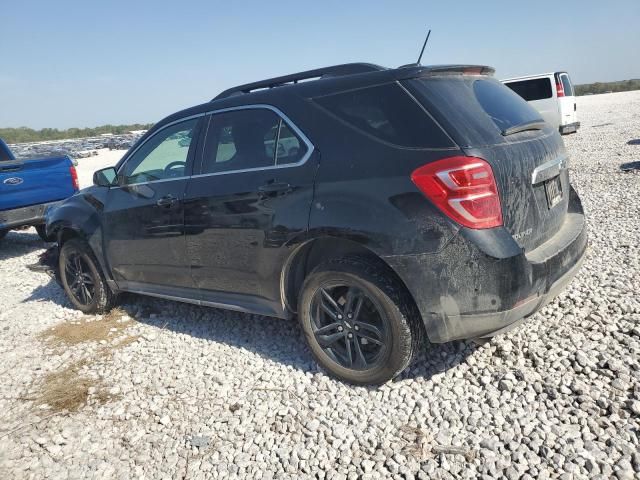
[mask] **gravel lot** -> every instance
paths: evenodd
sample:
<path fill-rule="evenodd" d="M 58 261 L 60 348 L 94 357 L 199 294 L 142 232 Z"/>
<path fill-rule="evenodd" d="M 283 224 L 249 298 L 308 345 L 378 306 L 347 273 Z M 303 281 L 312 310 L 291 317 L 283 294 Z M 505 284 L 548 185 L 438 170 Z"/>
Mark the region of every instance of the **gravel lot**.
<path fill-rule="evenodd" d="M 578 109 L 583 129 L 565 139 L 571 156 L 571 174 L 589 216 L 590 244 L 587 262 L 568 290 L 522 327 L 480 346 L 468 341 L 432 347 L 398 380 L 376 389 L 348 386 L 326 377 L 310 358 L 296 323 L 132 296 L 128 296 L 119 310 L 105 317 L 85 317 L 70 308 L 60 288 L 45 275 L 25 269 L 45 248 L 33 230 L 10 233 L 0 247 L 0 359 L 0 478 L 437 478 L 599 478 L 640 479 L 640 188 L 640 168 L 623 173 L 620 165 L 640 160 L 640 91 L 579 98 Z M 80 169 L 89 168 L 95 158 L 81 160 Z"/>

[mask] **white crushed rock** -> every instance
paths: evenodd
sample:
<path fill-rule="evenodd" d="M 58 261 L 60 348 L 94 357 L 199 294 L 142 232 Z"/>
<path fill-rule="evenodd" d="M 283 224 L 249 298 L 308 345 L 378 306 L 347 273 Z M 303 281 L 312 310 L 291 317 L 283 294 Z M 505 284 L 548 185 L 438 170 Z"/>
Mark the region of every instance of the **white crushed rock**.
<path fill-rule="evenodd" d="M 103 356 L 99 354 L 118 340 L 78 344 L 61 349 L 46 346 L 36 335 L 57 323 L 83 317 L 69 306 L 61 289 L 44 275 L 25 269 L 44 248 L 33 230 L 10 234 L 0 246 L 0 478 L 317 478 L 335 479 L 416 478 L 640 478 L 640 200 L 640 170 L 621 174 L 620 164 L 640 160 L 640 145 L 626 143 L 640 138 L 640 91 L 578 98 L 578 112 L 583 126 L 578 134 L 564 138 L 571 156 L 571 175 L 589 216 L 590 244 L 587 262 L 568 290 L 522 327 L 480 346 L 468 341 L 436 346 L 396 381 L 376 389 L 349 386 L 329 378 L 317 368 L 304 345 L 296 323 L 132 296 L 122 306 L 137 322 L 119 335 L 139 337 Z M 81 371 L 107 388 L 107 402 L 98 402 L 99 387 L 90 387 L 89 404 L 73 414 L 55 414 L 34 408 L 30 395 L 46 373 L 58 371 L 81 359 L 89 359 Z"/>

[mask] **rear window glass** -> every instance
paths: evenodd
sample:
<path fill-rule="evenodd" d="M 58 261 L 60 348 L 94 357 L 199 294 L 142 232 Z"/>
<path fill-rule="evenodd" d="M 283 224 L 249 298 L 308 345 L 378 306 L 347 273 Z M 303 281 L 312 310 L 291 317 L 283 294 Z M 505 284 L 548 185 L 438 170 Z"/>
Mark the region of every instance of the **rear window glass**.
<path fill-rule="evenodd" d="M 503 143 L 506 138 L 500 133 L 510 127 L 533 121 L 542 121 L 538 112 L 528 103 L 514 92 L 492 77 L 473 75 L 441 75 L 404 81 L 406 85 L 416 97 L 459 146 L 464 147 L 492 145 Z M 532 131 L 527 135 L 535 135 Z"/>
<path fill-rule="evenodd" d="M 388 84 L 319 97 L 314 99 L 318 104 L 349 125 L 377 139 L 396 145 L 413 148 L 443 148 L 452 146 L 452 142 L 442 130 L 416 102 L 397 84 Z"/>
<path fill-rule="evenodd" d="M 533 101 L 551 98 L 553 94 L 552 91 L 551 80 L 548 78 L 538 78 L 540 79 L 535 79 L 511 82 L 504 84 L 508 87 L 522 97 L 525 101 Z"/>
<path fill-rule="evenodd" d="M 511 127 L 542 120 L 539 113 L 528 104 L 519 96 L 498 82 L 486 80 L 476 80 L 473 85 L 474 94 L 479 104 L 500 130 L 503 131 Z"/>
<path fill-rule="evenodd" d="M 567 74 L 563 74 L 560 76 L 563 86 L 563 88 L 565 96 L 573 96 L 574 94 L 571 82 Z"/>

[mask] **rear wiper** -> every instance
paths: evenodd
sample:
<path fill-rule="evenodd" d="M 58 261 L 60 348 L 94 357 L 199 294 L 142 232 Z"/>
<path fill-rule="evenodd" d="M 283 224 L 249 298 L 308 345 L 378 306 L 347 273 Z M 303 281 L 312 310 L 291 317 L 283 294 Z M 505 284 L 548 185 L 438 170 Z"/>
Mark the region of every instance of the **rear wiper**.
<path fill-rule="evenodd" d="M 517 133 L 530 130 L 542 130 L 546 123 L 542 120 L 536 120 L 534 121 L 528 122 L 513 126 L 506 129 L 502 130 L 501 134 L 504 136 L 508 136 Z"/>

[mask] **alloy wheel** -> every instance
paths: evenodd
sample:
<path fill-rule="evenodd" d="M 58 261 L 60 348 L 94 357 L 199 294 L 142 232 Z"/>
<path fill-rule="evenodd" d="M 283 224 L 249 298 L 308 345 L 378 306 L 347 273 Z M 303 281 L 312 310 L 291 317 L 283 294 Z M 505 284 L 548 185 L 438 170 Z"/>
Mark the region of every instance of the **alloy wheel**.
<path fill-rule="evenodd" d="M 389 329 L 386 317 L 381 310 L 364 291 L 352 285 L 330 285 L 319 288 L 314 295 L 311 305 L 311 315 L 312 331 L 317 342 L 324 352 L 333 360 L 343 367 L 356 370 L 366 370 L 377 367 L 384 358 L 384 353 L 389 342 Z"/>
<path fill-rule="evenodd" d="M 90 305 L 95 295 L 95 283 L 89 267 L 83 256 L 77 253 L 72 253 L 67 257 L 65 265 L 65 279 L 71 293 L 77 302 L 83 305 Z"/>

